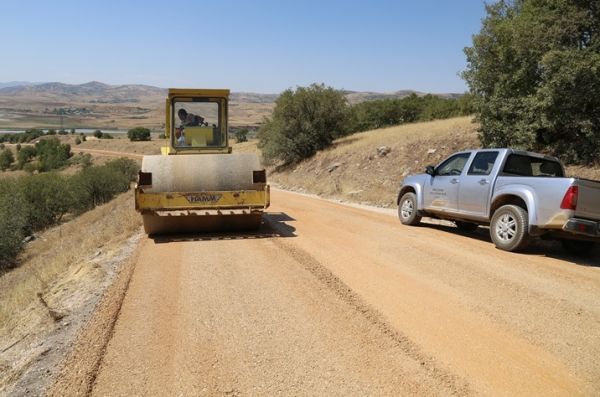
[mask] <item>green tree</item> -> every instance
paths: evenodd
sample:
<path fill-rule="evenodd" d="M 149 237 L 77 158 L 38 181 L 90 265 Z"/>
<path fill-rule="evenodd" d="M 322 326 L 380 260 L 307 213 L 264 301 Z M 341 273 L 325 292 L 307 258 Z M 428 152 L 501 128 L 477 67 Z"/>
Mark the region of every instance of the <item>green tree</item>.
<path fill-rule="evenodd" d="M 10 149 L 6 148 L 0 152 L 0 170 L 4 171 L 9 168 L 14 163 L 15 159 L 13 153 Z"/>
<path fill-rule="evenodd" d="M 57 138 L 53 138 L 51 139 L 45 139 L 38 142 L 35 146 L 39 162 L 39 171 L 44 172 L 57 169 L 67 164 L 68 160 L 71 156 L 71 147 L 67 144 L 61 144 Z"/>
<path fill-rule="evenodd" d="M 77 132 L 76 131 L 73 127 L 70 131 L 70 134 L 73 135 Z"/>
<path fill-rule="evenodd" d="M 243 128 L 235 131 L 235 136 L 237 143 L 246 142 L 248 141 L 247 134 L 248 136 L 249 130 L 245 128 Z"/>
<path fill-rule="evenodd" d="M 17 181 L 12 178 L 0 180 L 0 269 L 11 267 L 15 264 L 17 255 L 21 249 L 25 235 L 26 224 L 27 220 L 23 198 L 17 186 Z"/>
<path fill-rule="evenodd" d="M 93 136 L 99 139 L 101 139 L 103 135 L 102 131 L 97 129 L 97 130 L 94 131 Z"/>
<path fill-rule="evenodd" d="M 150 129 L 142 127 L 137 127 L 128 130 L 128 138 L 132 141 L 150 141 L 151 139 Z"/>
<path fill-rule="evenodd" d="M 465 49 L 468 65 L 463 75 L 473 95 L 473 105 L 481 125 L 480 138 L 484 146 L 508 146 L 541 151 L 549 150 L 568 161 L 581 162 L 598 161 L 600 150 L 600 3 L 595 0 L 502 0 L 486 6 L 487 14 L 480 31 L 473 39 L 473 46 Z"/>
<path fill-rule="evenodd" d="M 346 99 L 341 92 L 321 84 L 314 84 L 309 87 L 299 87 L 295 90 L 289 89 L 283 92 L 277 100 L 271 119 L 267 119 L 259 131 L 259 146 L 262 150 L 263 157 L 266 163 L 281 162 L 285 165 L 295 163 L 330 145 L 334 139 L 345 134 L 347 125 L 348 107 Z"/>
<path fill-rule="evenodd" d="M 34 158 L 37 154 L 36 148 L 33 146 L 23 146 L 17 153 L 17 168 L 19 169 L 23 169 L 23 168 L 30 160 Z"/>

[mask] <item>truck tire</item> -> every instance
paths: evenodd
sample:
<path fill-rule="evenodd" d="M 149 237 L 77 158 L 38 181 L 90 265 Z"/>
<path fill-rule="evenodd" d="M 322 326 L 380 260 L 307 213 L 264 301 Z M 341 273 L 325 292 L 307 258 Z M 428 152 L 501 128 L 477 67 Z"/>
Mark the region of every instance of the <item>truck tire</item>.
<path fill-rule="evenodd" d="M 565 239 L 561 239 L 561 244 L 564 250 L 570 254 L 578 256 L 586 256 L 591 252 L 595 245 L 595 243 L 591 241 L 586 241 Z"/>
<path fill-rule="evenodd" d="M 409 192 L 403 195 L 399 202 L 398 211 L 398 215 L 400 220 L 402 224 L 414 226 L 419 224 L 421 219 L 417 212 L 417 202 L 415 193 Z"/>
<path fill-rule="evenodd" d="M 490 225 L 490 232 L 491 238 L 497 248 L 512 252 L 524 249 L 530 243 L 530 237 L 528 233 L 528 214 L 526 210 L 516 205 L 504 205 L 494 212 Z"/>
<path fill-rule="evenodd" d="M 475 231 L 478 227 L 478 224 L 470 222 L 462 221 L 456 221 L 454 222 L 458 229 L 464 232 L 471 232 Z"/>

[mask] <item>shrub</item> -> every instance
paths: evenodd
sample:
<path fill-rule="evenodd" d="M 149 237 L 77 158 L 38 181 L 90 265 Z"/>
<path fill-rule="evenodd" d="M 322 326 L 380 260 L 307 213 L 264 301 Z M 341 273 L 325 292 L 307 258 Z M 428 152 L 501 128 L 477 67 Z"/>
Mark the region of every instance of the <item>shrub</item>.
<path fill-rule="evenodd" d="M 138 167 L 134 161 L 127 159 L 118 159 L 109 162 L 102 166 L 88 166 L 74 176 L 65 176 L 54 172 L 15 178 L 0 179 L 0 269 L 14 265 L 24 237 L 31 233 L 48 227 L 60 221 L 66 213 L 78 214 L 92 208 L 96 205 L 105 203 L 121 192 L 128 190 L 131 182 L 135 177 Z M 83 155 L 81 161 L 89 160 L 90 155 Z"/>
<path fill-rule="evenodd" d="M 21 150 L 22 146 L 19 142 L 16 146 L 16 151 L 19 152 Z"/>
<path fill-rule="evenodd" d="M 73 127 L 70 131 L 70 134 L 73 135 L 77 132 L 76 131 Z"/>
<path fill-rule="evenodd" d="M 244 129 L 239 129 L 235 132 L 235 136 L 236 140 L 238 143 L 243 142 L 247 142 L 248 140 L 247 136 L 249 132 L 248 129 L 242 128 Z"/>
<path fill-rule="evenodd" d="M 62 217 L 73 205 L 72 199 L 69 189 L 65 189 L 67 182 L 67 177 L 61 175 L 55 172 L 23 177 L 19 181 L 19 185 L 26 208 L 28 233 L 37 230 L 43 229 L 58 222 Z"/>
<path fill-rule="evenodd" d="M 107 133 L 102 133 L 102 136 L 101 134 L 100 139 L 113 139 L 113 136 Z"/>
<path fill-rule="evenodd" d="M 102 138 L 103 134 L 101 130 L 95 130 L 93 134 L 93 136 L 99 139 Z"/>
<path fill-rule="evenodd" d="M 57 169 L 67 164 L 68 159 L 71 157 L 71 147 L 67 144 L 61 144 L 59 140 L 55 138 L 47 139 L 42 140 L 35 145 L 39 162 L 39 171 L 44 172 Z"/>
<path fill-rule="evenodd" d="M 4 171 L 9 168 L 11 167 L 15 160 L 13 153 L 10 149 L 6 148 L 0 152 L 0 170 Z"/>
<path fill-rule="evenodd" d="M 8 268 L 14 265 L 17 255 L 21 249 L 25 235 L 26 221 L 26 215 L 21 194 L 18 190 L 16 181 L 11 179 L 3 179 L 0 183 L 0 269 Z"/>
<path fill-rule="evenodd" d="M 150 129 L 142 127 L 137 127 L 128 130 L 128 138 L 132 141 L 150 141 L 151 139 Z"/>
<path fill-rule="evenodd" d="M 17 152 L 17 168 L 22 170 L 24 166 L 32 159 L 37 155 L 37 151 L 35 147 L 33 146 L 26 146 L 22 148 Z"/>
<path fill-rule="evenodd" d="M 56 130 L 54 129 L 49 129 L 46 134 L 47 135 L 56 135 Z"/>
<path fill-rule="evenodd" d="M 299 87 L 294 91 L 290 89 L 283 92 L 277 100 L 273 113 L 272 119 L 267 119 L 259 131 L 259 146 L 262 150 L 264 160 L 267 164 L 279 161 L 286 165 L 295 163 L 314 154 L 318 150 L 322 149 L 330 145 L 335 138 L 346 133 L 348 105 L 344 96 L 340 91 L 322 85 L 314 84 L 307 88 Z"/>
<path fill-rule="evenodd" d="M 69 133 L 66 130 L 62 129 L 58 131 L 58 134 L 61 135 L 66 135 Z"/>
<path fill-rule="evenodd" d="M 77 145 L 81 144 L 82 141 L 81 140 L 78 136 L 75 140 L 75 144 Z"/>
<path fill-rule="evenodd" d="M 158 138 L 161 139 L 166 139 L 166 134 L 162 133 L 160 134 L 159 134 Z"/>

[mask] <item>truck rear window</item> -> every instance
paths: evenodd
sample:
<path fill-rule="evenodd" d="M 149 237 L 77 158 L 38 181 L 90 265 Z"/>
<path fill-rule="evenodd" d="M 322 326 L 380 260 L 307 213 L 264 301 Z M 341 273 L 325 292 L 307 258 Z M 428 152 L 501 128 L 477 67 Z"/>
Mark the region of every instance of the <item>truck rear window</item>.
<path fill-rule="evenodd" d="M 502 174 L 504 176 L 517 176 L 540 177 L 564 177 L 562 166 L 558 162 L 541 158 L 540 158 L 517 154 L 510 154 L 504 166 Z"/>

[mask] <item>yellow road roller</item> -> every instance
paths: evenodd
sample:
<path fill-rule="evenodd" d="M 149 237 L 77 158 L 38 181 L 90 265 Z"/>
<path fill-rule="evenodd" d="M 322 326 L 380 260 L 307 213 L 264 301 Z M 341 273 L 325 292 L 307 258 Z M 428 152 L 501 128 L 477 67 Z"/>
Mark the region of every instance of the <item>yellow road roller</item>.
<path fill-rule="evenodd" d="M 270 203 L 270 193 L 266 178 L 266 171 L 261 166 L 257 155 L 253 153 L 233 153 L 228 143 L 228 109 L 229 89 L 169 89 L 165 107 L 166 115 L 165 131 L 166 145 L 161 148 L 161 155 L 144 155 L 135 191 L 135 208 L 142 214 L 145 232 L 150 235 L 176 233 L 221 232 L 252 230 L 260 228 L 263 213 Z"/>

